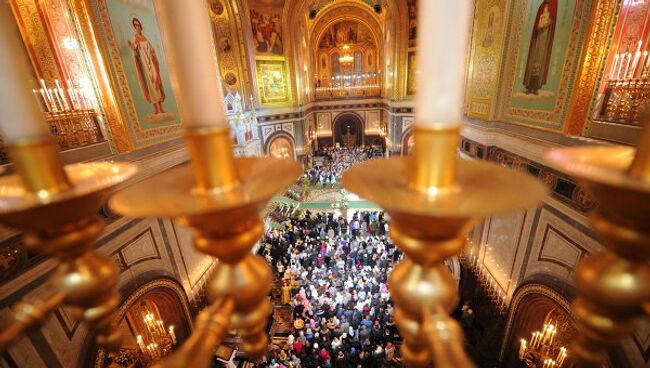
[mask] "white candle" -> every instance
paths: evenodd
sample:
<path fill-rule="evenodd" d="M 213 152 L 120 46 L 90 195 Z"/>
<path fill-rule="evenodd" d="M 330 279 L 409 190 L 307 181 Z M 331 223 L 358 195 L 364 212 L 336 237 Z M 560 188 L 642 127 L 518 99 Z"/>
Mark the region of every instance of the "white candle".
<path fill-rule="evenodd" d="M 222 91 L 209 15 L 206 2 L 197 0 L 189 1 L 162 0 L 153 2 L 161 30 L 161 34 L 172 80 L 172 85 L 176 98 L 179 103 L 179 109 L 183 124 L 188 128 L 221 127 L 227 127 L 225 116 Z"/>
<path fill-rule="evenodd" d="M 626 79 L 628 74 L 629 69 L 632 58 L 632 54 L 630 52 L 626 53 L 627 58 L 623 72 L 623 75 L 621 79 Z"/>
<path fill-rule="evenodd" d="M 63 103 L 63 106 L 65 110 L 70 110 L 66 95 L 65 94 L 63 88 L 62 88 L 59 80 L 57 78 L 55 81 L 55 84 L 61 99 Z"/>
<path fill-rule="evenodd" d="M 56 110 L 62 111 L 63 109 L 63 103 L 60 96 L 59 95 L 58 90 L 50 88 L 49 90 L 49 94 L 54 96 L 55 104 L 55 106 L 57 106 Z"/>
<path fill-rule="evenodd" d="M 648 55 L 648 51 L 643 51 L 639 60 L 638 67 L 638 73 L 636 73 L 636 78 L 642 78 L 645 70 L 645 66 L 647 61 Z"/>
<path fill-rule="evenodd" d="M 47 112 L 51 112 L 52 110 L 51 102 L 48 97 L 46 91 L 42 88 L 41 87 L 39 91 L 44 101 L 46 106 Z"/>
<path fill-rule="evenodd" d="M 5 140 L 9 142 L 36 138 L 47 137 L 50 133 L 43 113 L 36 98 L 31 92 L 33 87 L 37 82 L 33 75 L 33 71 L 12 13 L 7 2 L 3 0 L 0 5 L 0 130 Z"/>
<path fill-rule="evenodd" d="M 620 55 L 616 54 L 614 59 L 612 67 L 611 67 L 609 79 L 611 80 L 616 78 L 616 74 L 615 73 L 617 66 L 619 62 L 619 56 Z"/>
<path fill-rule="evenodd" d="M 455 125 L 461 123 L 464 92 L 466 59 L 473 5 L 473 0 L 426 0 L 418 2 L 417 68 L 417 87 L 415 113 L 417 125 Z"/>

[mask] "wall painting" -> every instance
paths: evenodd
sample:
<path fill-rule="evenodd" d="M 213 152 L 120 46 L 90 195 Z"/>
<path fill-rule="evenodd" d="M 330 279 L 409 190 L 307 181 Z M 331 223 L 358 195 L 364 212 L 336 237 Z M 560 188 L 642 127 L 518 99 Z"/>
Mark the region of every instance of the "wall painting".
<path fill-rule="evenodd" d="M 500 117 L 504 120 L 556 131 L 563 131 L 563 123 L 570 100 L 575 74 L 580 62 L 581 49 L 588 22 L 591 1 L 581 0 L 564 1 L 556 0 L 527 0 L 513 2 L 512 23 L 508 43 L 512 48 L 507 52 L 504 70 L 504 93 Z"/>
<path fill-rule="evenodd" d="M 271 56 L 283 56 L 284 46 L 282 28 L 282 13 L 284 4 L 284 0 L 249 0 L 250 16 L 254 47 L 256 55 Z"/>
<path fill-rule="evenodd" d="M 489 120 L 494 118 L 500 67 L 502 59 L 503 40 L 505 36 L 504 13 L 507 0 L 479 0 L 475 2 L 474 23 L 474 30 L 472 34 L 470 56 L 468 67 L 468 77 L 466 99 L 466 111 L 469 116 Z"/>
<path fill-rule="evenodd" d="M 407 68 L 408 68 L 407 72 L 406 91 L 408 96 L 414 95 L 416 90 L 416 51 L 409 51 L 407 55 Z"/>
<path fill-rule="evenodd" d="M 179 136 L 180 124 L 176 101 L 171 86 L 168 69 L 163 51 L 159 28 L 157 23 L 152 0 L 97 0 L 91 2 L 94 15 L 101 21 L 96 22 L 101 45 L 106 48 L 108 58 L 107 62 L 125 119 L 128 123 L 129 133 L 136 148 L 149 145 Z"/>
<path fill-rule="evenodd" d="M 261 60 L 256 60 L 257 79 L 260 99 L 262 103 L 268 105 L 287 103 L 290 99 L 287 75 L 284 60 Z"/>
<path fill-rule="evenodd" d="M 408 18 L 409 22 L 408 29 L 408 43 L 409 47 L 416 47 L 417 29 L 417 0 L 407 0 L 408 8 Z"/>

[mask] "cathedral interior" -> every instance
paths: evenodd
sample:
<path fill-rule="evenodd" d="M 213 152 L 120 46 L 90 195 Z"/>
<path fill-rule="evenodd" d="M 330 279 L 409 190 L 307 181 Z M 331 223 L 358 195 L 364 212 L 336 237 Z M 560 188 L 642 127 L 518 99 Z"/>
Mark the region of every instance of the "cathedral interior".
<path fill-rule="evenodd" d="M 0 9 L 0 367 L 421 367 L 650 368 L 650 109 L 650 0 L 3 0 Z"/>

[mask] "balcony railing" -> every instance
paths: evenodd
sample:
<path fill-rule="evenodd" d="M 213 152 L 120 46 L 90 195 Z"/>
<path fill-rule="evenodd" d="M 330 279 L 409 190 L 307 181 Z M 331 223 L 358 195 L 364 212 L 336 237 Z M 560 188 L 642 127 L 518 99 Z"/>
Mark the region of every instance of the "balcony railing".
<path fill-rule="evenodd" d="M 381 94 L 381 90 L 380 86 L 375 84 L 375 85 L 344 86 L 338 87 L 320 87 L 316 88 L 316 100 L 349 98 L 360 97 L 379 97 Z"/>

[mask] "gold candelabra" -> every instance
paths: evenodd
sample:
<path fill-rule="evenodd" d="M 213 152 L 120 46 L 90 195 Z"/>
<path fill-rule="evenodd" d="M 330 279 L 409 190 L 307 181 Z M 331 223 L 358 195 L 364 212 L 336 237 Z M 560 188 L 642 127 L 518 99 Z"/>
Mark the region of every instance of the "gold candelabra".
<path fill-rule="evenodd" d="M 456 126 L 439 128 L 417 126 L 414 131 L 415 142 L 413 156 L 368 161 L 357 165 L 345 172 L 342 180 L 346 189 L 379 204 L 391 217 L 391 236 L 408 257 L 396 266 L 389 280 L 391 294 L 395 304 L 395 321 L 404 339 L 402 353 L 407 363 L 414 366 L 428 366 L 433 358 L 437 367 L 470 367 L 474 365 L 464 352 L 462 329 L 448 314 L 458 303 L 455 281 L 442 261 L 461 252 L 464 246 L 466 233 L 476 220 L 495 213 L 506 212 L 533 206 L 547 194 L 544 186 L 529 176 L 485 162 L 457 160 L 457 149 L 460 139 L 460 128 Z"/>
<path fill-rule="evenodd" d="M 146 308 L 146 312 L 142 320 L 145 327 L 144 336 L 140 335 L 136 336 L 136 342 L 141 353 L 145 360 L 150 362 L 154 362 L 164 357 L 170 353 L 177 342 L 174 326 L 170 325 L 166 328 L 163 319 L 156 319 L 155 314 Z"/>
<path fill-rule="evenodd" d="M 606 89 L 601 117 L 609 121 L 614 121 L 634 123 L 638 121 L 639 115 L 646 106 L 646 102 L 650 96 L 650 79 L 646 76 L 636 79 L 614 80 L 610 80 Z"/>
<path fill-rule="evenodd" d="M 100 345 L 110 350 L 120 348 L 120 333 L 113 323 L 114 313 L 120 302 L 120 296 L 116 289 L 119 271 L 111 258 L 93 251 L 91 247 L 102 231 L 104 224 L 97 214 L 107 195 L 115 186 L 131 177 L 137 170 L 134 165 L 123 163 L 90 163 L 69 165 L 64 168 L 59 159 L 58 148 L 54 139 L 45 138 L 13 143 L 7 146 L 17 174 L 0 177 L 0 224 L 25 232 L 24 245 L 29 249 L 55 258 L 60 262 L 50 280 L 56 292 L 46 300 L 18 305 L 11 321 L 0 333 L 0 351 L 4 350 L 27 330 L 40 324 L 55 310 L 63 304 L 72 307 L 78 317 L 88 323 L 95 332 Z"/>
<path fill-rule="evenodd" d="M 209 277 L 206 288 L 213 302 L 197 316 L 194 333 L 177 351 L 159 364 L 164 367 L 206 367 L 210 365 L 215 350 L 229 329 L 236 329 L 243 340 L 243 348 L 252 360 L 265 354 L 268 341 L 264 328 L 271 308 L 267 295 L 271 287 L 271 271 L 263 258 L 251 254 L 251 249 L 265 231 L 260 214 L 264 206 L 273 195 L 292 184 L 301 173 L 300 165 L 295 161 L 270 158 L 234 158 L 227 127 L 188 130 L 186 140 L 192 165 L 179 167 L 150 178 L 120 192 L 110 202 L 112 208 L 117 212 L 130 217 L 168 217 L 195 230 L 194 246 L 204 253 L 217 257 L 219 261 Z"/>
<path fill-rule="evenodd" d="M 520 360 L 530 368 L 562 368 L 568 355 L 566 347 L 560 345 L 557 337 L 559 328 L 557 321 L 552 317 L 552 311 L 546 317 L 541 331 L 532 332 L 530 340 L 521 339 L 518 355 Z"/>
<path fill-rule="evenodd" d="M 583 260 L 576 269 L 576 284 L 579 296 L 573 304 L 578 320 L 579 336 L 572 348 L 578 367 L 600 367 L 607 356 L 607 349 L 618 344 L 623 338 L 633 334 L 638 318 L 647 318 L 650 313 L 650 281 L 650 211 L 650 110 L 645 110 L 639 119 L 644 125 L 636 151 L 628 147 L 594 147 L 572 148 L 553 150 L 547 154 L 547 159 L 553 167 L 575 177 L 582 186 L 586 188 L 600 205 L 590 215 L 590 225 L 599 234 L 606 250 Z"/>

